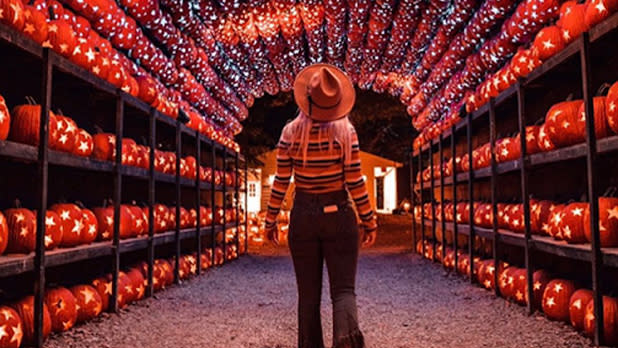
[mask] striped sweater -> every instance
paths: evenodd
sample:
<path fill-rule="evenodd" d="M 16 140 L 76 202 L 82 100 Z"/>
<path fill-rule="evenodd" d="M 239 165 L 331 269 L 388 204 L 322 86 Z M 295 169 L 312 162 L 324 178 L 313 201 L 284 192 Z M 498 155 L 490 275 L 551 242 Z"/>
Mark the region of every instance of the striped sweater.
<path fill-rule="evenodd" d="M 299 144 L 292 139 L 287 139 L 284 130 L 277 147 L 277 167 L 267 211 L 266 220 L 266 227 L 271 229 L 276 223 L 276 218 L 279 212 L 293 174 L 297 189 L 307 192 L 318 193 L 332 192 L 347 189 L 355 203 L 358 214 L 362 221 L 366 231 L 375 230 L 377 226 L 361 170 L 360 153 L 357 134 L 352 127 L 352 151 L 350 164 L 343 165 L 343 150 L 336 141 L 333 145 L 333 151 L 329 151 L 328 140 L 319 142 L 319 125 L 314 125 L 311 130 L 308 147 L 306 163 L 303 163 L 303 156 L 302 151 L 298 151 Z"/>

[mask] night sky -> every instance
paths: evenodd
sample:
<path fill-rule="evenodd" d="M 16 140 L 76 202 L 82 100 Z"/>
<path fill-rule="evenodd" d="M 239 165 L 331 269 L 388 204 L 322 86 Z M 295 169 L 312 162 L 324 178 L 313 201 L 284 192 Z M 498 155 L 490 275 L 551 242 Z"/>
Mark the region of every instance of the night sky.
<path fill-rule="evenodd" d="M 351 114 L 351 119 L 357 130 L 362 150 L 397 161 L 406 163 L 406 156 L 416 133 L 411 124 L 410 118 L 407 114 L 405 108 L 398 99 L 385 94 L 379 94 L 369 91 L 357 90 L 356 104 Z M 281 93 L 275 96 L 266 96 L 256 100 L 255 104 L 250 110 L 250 114 L 247 120 L 243 122 L 244 130 L 237 138 L 237 140 L 250 159 L 264 152 L 274 148 L 284 125 L 297 114 L 297 109 L 291 93 Z"/>

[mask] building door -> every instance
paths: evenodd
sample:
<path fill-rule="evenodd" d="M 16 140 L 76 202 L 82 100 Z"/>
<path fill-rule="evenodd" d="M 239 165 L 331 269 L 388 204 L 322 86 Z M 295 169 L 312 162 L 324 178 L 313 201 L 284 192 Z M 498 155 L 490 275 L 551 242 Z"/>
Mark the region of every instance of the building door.
<path fill-rule="evenodd" d="M 384 203 L 384 178 L 385 177 L 381 176 L 375 178 L 376 188 L 376 209 L 378 210 L 382 210 L 385 208 Z"/>

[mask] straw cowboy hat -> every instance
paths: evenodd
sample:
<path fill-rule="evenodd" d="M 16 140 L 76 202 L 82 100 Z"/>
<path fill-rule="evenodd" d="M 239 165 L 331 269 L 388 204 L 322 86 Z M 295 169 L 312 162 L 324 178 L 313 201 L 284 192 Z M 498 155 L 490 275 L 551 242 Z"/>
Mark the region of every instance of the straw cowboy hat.
<path fill-rule="evenodd" d="M 352 82 L 344 72 L 335 66 L 321 63 L 309 66 L 300 71 L 297 76 L 294 85 L 294 98 L 300 110 L 312 119 L 316 121 L 324 122 L 333 121 L 342 118 L 348 114 L 354 106 L 355 100 L 355 90 Z"/>

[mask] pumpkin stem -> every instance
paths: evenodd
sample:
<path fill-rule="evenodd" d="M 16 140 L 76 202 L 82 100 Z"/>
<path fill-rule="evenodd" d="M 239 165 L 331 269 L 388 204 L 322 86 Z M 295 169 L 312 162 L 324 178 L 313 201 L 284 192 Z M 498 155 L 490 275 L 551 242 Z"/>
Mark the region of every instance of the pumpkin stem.
<path fill-rule="evenodd" d="M 609 186 L 611 187 L 608 187 L 603 195 L 605 197 L 615 197 L 615 195 L 618 190 L 618 188 L 614 186 Z"/>
<path fill-rule="evenodd" d="M 104 133 L 103 129 L 98 125 L 95 124 L 93 128 L 95 129 L 96 134 L 99 134 Z"/>
<path fill-rule="evenodd" d="M 14 202 L 14 204 L 15 208 L 20 209 L 18 208 L 22 208 L 22 206 L 21 202 L 17 197 Z"/>
<path fill-rule="evenodd" d="M 58 108 L 56 114 L 61 116 L 65 116 L 65 115 L 62 110 Z"/>
<path fill-rule="evenodd" d="M 565 100 L 566 101 L 572 101 L 574 97 L 573 93 L 570 93 Z"/>
<path fill-rule="evenodd" d="M 609 90 L 611 86 L 609 83 L 603 83 L 599 88 L 596 93 L 596 96 L 600 97 L 601 96 L 607 96 Z"/>
<path fill-rule="evenodd" d="M 26 96 L 25 98 L 28 104 L 31 105 L 36 105 L 36 103 L 35 99 L 31 96 Z"/>
<path fill-rule="evenodd" d="M 56 16 L 55 12 L 53 8 L 54 7 L 50 5 L 48 8 L 48 9 L 50 20 L 55 20 L 57 19 Z"/>
<path fill-rule="evenodd" d="M 85 206 L 82 201 L 76 201 L 75 204 L 81 209 L 85 209 Z"/>

